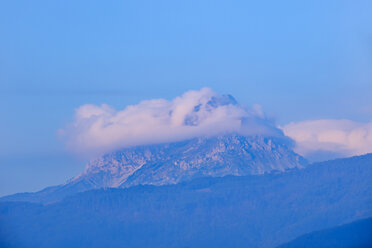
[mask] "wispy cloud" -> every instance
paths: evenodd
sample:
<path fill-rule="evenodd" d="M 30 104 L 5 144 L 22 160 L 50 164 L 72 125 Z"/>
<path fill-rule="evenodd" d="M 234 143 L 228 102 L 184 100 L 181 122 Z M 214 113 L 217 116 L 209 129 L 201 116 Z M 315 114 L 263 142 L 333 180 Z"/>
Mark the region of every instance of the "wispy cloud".
<path fill-rule="evenodd" d="M 248 109 L 243 107 L 236 102 L 234 98 L 228 95 L 220 95 L 208 88 L 204 88 L 198 91 L 189 91 L 170 101 L 163 99 L 156 99 L 143 101 L 136 105 L 131 105 L 121 110 L 116 110 L 105 104 L 100 106 L 88 104 L 80 107 L 76 110 L 74 122 L 60 132 L 65 139 L 69 148 L 76 152 L 97 154 L 111 151 L 116 149 L 133 146 L 167 142 L 178 141 L 200 136 L 207 136 L 230 132 L 237 132 L 248 135 L 258 135 L 283 136 L 282 131 L 275 127 L 274 123 L 266 118 L 259 107 Z"/>
<path fill-rule="evenodd" d="M 325 153 L 336 154 L 343 156 L 359 155 L 372 152 L 372 122 L 366 123 L 361 123 L 348 120 L 334 120 L 326 119 L 324 120 L 316 120 L 291 123 L 283 127 L 284 133 L 296 141 L 296 146 L 295 151 L 306 157 L 310 157 L 317 153 Z"/>

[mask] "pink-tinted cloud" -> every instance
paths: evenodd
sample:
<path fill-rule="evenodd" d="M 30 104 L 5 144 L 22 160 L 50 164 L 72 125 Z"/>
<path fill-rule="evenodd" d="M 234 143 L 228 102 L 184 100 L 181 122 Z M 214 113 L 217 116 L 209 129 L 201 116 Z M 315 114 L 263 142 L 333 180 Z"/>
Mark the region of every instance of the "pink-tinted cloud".
<path fill-rule="evenodd" d="M 170 101 L 163 99 L 156 99 L 143 101 L 136 105 L 131 105 L 121 110 L 116 110 L 107 105 L 83 105 L 76 110 L 74 122 L 60 132 L 65 139 L 68 147 L 72 150 L 79 153 L 102 153 L 125 147 L 167 142 L 178 141 L 201 136 L 209 136 L 229 132 L 237 132 L 249 135 L 263 134 L 268 135 L 281 135 L 281 131 L 274 126 L 270 121 L 266 120 L 260 108 L 256 106 L 251 110 L 245 108 L 240 105 L 230 95 L 220 95 L 208 88 L 204 88 L 198 91 L 189 91 Z"/>
<path fill-rule="evenodd" d="M 331 120 L 316 120 L 291 123 L 283 127 L 283 130 L 285 134 L 296 141 L 296 146 L 295 151 L 304 156 L 306 156 L 319 151 L 337 153 L 346 156 L 359 155 L 372 152 L 372 122 L 366 123 L 360 123 L 348 120 Z"/>

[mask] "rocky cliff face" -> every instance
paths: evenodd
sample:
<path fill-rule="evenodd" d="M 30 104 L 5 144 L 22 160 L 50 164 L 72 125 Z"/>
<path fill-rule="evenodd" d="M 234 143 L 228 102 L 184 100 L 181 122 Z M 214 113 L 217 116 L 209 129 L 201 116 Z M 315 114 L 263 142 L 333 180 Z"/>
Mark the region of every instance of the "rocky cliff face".
<path fill-rule="evenodd" d="M 240 176 L 261 174 L 287 170 L 293 168 L 303 168 L 306 164 L 306 160 L 292 151 L 286 139 L 280 138 L 256 136 L 245 136 L 234 134 L 228 134 L 219 136 L 196 138 L 179 142 L 142 146 L 129 148 L 110 153 L 89 162 L 85 170 L 79 175 L 64 184 L 47 188 L 41 191 L 33 193 L 23 193 L 2 197 L 0 201 L 11 201 L 54 202 L 76 193 L 98 188 L 124 188 L 136 185 L 161 185 L 174 184 L 202 177 L 220 177 L 228 175 Z"/>
<path fill-rule="evenodd" d="M 209 137 L 197 138 L 186 141 L 129 148 L 105 155 L 90 162 L 83 173 L 72 180 L 68 184 L 89 183 L 93 188 L 110 187 L 125 187 L 142 184 L 160 185 L 176 183 L 206 176 L 217 177 L 229 175 L 241 176 L 246 175 L 268 173 L 274 171 L 282 171 L 292 168 L 301 168 L 305 166 L 306 162 L 303 158 L 291 151 L 285 142 L 277 138 L 259 137 L 250 137 L 232 134 Z"/>

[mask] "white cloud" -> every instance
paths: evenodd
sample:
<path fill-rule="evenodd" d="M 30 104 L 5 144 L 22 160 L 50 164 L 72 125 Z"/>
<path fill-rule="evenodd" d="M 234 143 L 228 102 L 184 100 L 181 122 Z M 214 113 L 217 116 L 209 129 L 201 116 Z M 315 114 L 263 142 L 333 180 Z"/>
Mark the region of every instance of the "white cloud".
<path fill-rule="evenodd" d="M 295 151 L 303 156 L 308 157 L 316 153 L 321 152 L 325 153 L 327 152 L 344 156 L 359 155 L 372 152 L 372 122 L 366 123 L 360 123 L 348 120 L 329 120 L 316 120 L 291 123 L 283 127 L 283 130 L 285 134 L 296 141 L 296 146 Z"/>
<path fill-rule="evenodd" d="M 163 99 L 156 99 L 143 101 L 136 105 L 131 105 L 122 110 L 116 110 L 107 105 L 83 105 L 76 110 L 74 122 L 60 132 L 65 139 L 69 148 L 78 153 L 93 154 L 108 152 L 116 149 L 133 146 L 167 142 L 178 141 L 200 136 L 208 136 L 228 132 L 237 132 L 249 135 L 258 135 L 283 136 L 282 132 L 269 120 L 265 118 L 260 107 L 256 105 L 251 111 L 236 103 L 235 99 L 228 95 L 220 95 L 208 88 L 204 88 L 198 91 L 189 91 L 170 101 Z"/>

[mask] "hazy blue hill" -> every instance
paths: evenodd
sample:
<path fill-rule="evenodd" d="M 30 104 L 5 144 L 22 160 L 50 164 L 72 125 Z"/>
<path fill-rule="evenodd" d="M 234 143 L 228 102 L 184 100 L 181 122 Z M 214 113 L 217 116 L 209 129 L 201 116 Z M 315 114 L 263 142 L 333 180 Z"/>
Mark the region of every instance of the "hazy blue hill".
<path fill-rule="evenodd" d="M 0 202 L 0 233 L 3 246 L 7 244 L 11 247 L 252 247 L 274 247 L 307 233 L 332 227 L 372 216 L 372 154 L 368 155 L 314 164 L 304 169 L 296 169 L 283 173 L 249 176 L 228 176 L 220 178 L 201 178 L 175 185 L 161 186 L 137 186 L 125 189 L 94 190 L 80 193 L 53 204 L 44 205 L 16 202 Z"/>
<path fill-rule="evenodd" d="M 311 248 L 315 247 L 320 248 L 330 248 L 328 247 L 337 248 L 368 248 L 372 247 L 372 218 L 369 218 L 332 228 L 315 232 L 308 234 L 302 236 L 288 243 L 282 245 L 277 248 Z"/>

